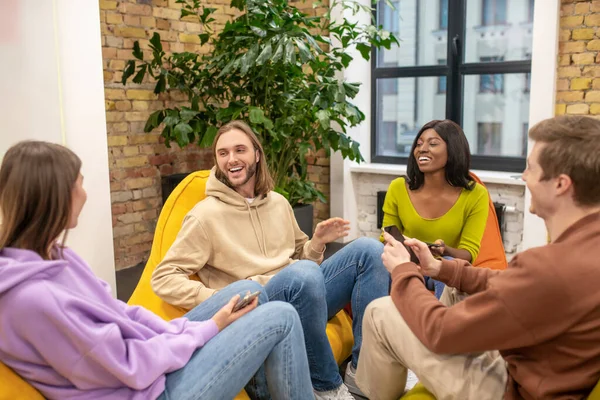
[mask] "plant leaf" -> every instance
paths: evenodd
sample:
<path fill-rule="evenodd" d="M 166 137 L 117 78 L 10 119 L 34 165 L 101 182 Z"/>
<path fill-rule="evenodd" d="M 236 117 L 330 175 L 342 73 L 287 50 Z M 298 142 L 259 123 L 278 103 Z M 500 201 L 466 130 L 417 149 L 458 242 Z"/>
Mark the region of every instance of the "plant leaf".
<path fill-rule="evenodd" d="M 263 64 L 271 58 L 272 52 L 272 47 L 270 43 L 268 43 L 264 48 L 256 60 L 256 65 L 261 65 Z"/>
<path fill-rule="evenodd" d="M 356 45 L 356 49 L 359 50 L 359 51 L 364 59 L 368 61 L 370 59 L 371 47 L 363 43 L 359 43 Z"/>
<path fill-rule="evenodd" d="M 143 60 L 143 53 L 141 50 L 139 43 L 140 42 L 136 40 L 133 45 L 133 51 L 132 53 L 135 58 L 139 60 Z"/>
<path fill-rule="evenodd" d="M 146 71 L 147 65 L 141 65 L 139 70 L 133 79 L 133 82 L 139 84 L 141 84 L 146 73 Z"/>
<path fill-rule="evenodd" d="M 152 37 L 149 42 L 153 46 L 156 51 L 161 52 L 163 51 L 160 35 L 156 32 L 155 31 Z"/>
<path fill-rule="evenodd" d="M 215 137 L 218 131 L 217 127 L 210 125 L 207 129 L 201 140 L 200 145 L 202 147 L 211 147 Z"/>
<path fill-rule="evenodd" d="M 190 143 L 189 139 L 188 134 L 193 132 L 192 127 L 188 124 L 184 122 L 179 122 L 175 127 L 173 131 L 179 146 L 183 147 Z"/>
<path fill-rule="evenodd" d="M 125 85 L 127 81 L 127 80 L 135 71 L 135 61 L 133 60 L 129 60 L 126 65 L 125 69 L 124 69 L 121 81 L 123 85 Z"/>

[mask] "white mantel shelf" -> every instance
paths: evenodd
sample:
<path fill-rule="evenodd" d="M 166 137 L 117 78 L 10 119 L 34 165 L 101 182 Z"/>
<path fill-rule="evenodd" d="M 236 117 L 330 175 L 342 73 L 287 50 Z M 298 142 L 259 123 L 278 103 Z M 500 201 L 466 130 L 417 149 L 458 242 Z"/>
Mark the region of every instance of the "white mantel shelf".
<path fill-rule="evenodd" d="M 524 186 L 525 182 L 521 178 L 521 174 L 512 172 L 485 171 L 483 170 L 472 170 L 484 183 L 502 184 L 509 185 Z M 406 165 L 392 164 L 386 164 L 362 163 L 350 167 L 350 172 L 355 173 L 364 173 L 390 175 L 400 176 L 406 174 Z"/>

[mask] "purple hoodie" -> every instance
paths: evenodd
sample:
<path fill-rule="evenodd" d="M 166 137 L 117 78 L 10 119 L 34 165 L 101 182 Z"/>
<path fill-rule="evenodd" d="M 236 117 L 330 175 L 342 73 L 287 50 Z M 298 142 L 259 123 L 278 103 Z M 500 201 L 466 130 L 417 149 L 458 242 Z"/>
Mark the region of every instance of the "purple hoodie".
<path fill-rule="evenodd" d="M 214 321 L 196 322 L 181 318 L 167 322 L 141 307 L 131 307 L 111 296 L 109 285 L 97 278 L 82 259 L 69 249 L 65 249 L 63 260 L 45 261 L 35 252 L 5 247 L 0 253 L 0 360 L 14 370 L 47 397 L 53 399 L 155 399 L 165 390 L 165 374 L 184 367 L 195 351 L 219 332 Z"/>

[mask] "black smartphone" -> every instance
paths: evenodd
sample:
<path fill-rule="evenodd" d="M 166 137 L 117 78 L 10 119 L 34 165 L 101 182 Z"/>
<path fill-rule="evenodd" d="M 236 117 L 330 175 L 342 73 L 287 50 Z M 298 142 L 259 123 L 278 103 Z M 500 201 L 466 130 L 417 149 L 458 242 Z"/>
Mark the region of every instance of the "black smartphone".
<path fill-rule="evenodd" d="M 405 237 L 403 235 L 400 231 L 396 226 L 388 226 L 383 228 L 384 232 L 385 231 L 394 237 L 397 241 L 401 242 L 408 252 L 409 253 L 411 262 L 415 263 L 415 264 L 419 265 L 419 259 L 414 253 L 412 249 L 404 244 Z"/>

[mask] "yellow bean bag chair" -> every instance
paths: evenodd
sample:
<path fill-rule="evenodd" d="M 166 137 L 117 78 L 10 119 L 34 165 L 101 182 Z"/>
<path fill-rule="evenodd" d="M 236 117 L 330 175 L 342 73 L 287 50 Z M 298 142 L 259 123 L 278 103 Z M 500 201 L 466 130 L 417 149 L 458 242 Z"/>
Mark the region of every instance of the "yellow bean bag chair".
<path fill-rule="evenodd" d="M 150 279 L 154 269 L 162 259 L 174 240 L 180 228 L 184 217 L 193 206 L 205 197 L 205 187 L 210 171 L 198 171 L 186 177 L 175 189 L 171 194 L 162 209 L 156 228 L 150 256 L 139 282 L 128 304 L 142 306 L 154 312 L 158 315 L 167 320 L 182 316 L 186 310 L 167 304 L 154 294 L 150 286 Z M 353 344 L 353 338 L 351 320 L 345 312 L 341 311 L 327 324 L 327 332 L 335 358 L 340 363 L 349 357 Z M 0 400 L 43 400 L 43 396 L 39 392 L 17 375 L 8 367 L 0 362 Z M 241 392 L 235 400 L 250 399 L 245 392 Z"/>

